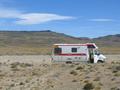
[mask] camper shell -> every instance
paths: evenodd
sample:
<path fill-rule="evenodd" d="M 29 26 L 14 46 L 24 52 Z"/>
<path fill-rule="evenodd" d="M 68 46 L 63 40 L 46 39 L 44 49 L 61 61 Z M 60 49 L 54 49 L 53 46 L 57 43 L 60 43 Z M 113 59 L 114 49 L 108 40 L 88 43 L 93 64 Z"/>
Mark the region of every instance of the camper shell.
<path fill-rule="evenodd" d="M 85 44 L 55 44 L 53 45 L 52 56 L 52 61 L 55 62 L 89 62 L 91 63 L 104 62 L 106 58 L 105 56 L 99 53 L 98 48 L 95 44 L 96 43 L 87 43 Z"/>

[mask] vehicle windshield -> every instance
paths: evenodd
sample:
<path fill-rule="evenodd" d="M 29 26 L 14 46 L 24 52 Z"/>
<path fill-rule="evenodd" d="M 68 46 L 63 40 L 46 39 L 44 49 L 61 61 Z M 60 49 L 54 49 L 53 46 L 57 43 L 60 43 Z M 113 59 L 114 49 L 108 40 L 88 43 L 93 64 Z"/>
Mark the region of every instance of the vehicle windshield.
<path fill-rule="evenodd" d="M 94 50 L 95 55 L 100 55 L 100 52 L 98 50 Z"/>

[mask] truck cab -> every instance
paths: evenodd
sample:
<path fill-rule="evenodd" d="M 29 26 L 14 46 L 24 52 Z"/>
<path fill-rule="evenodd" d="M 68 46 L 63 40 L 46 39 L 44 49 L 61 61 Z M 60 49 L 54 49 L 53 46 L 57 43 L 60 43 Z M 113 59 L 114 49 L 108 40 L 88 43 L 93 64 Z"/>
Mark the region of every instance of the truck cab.
<path fill-rule="evenodd" d="M 97 46 L 93 43 L 91 44 L 92 43 L 89 44 L 88 42 L 87 47 L 88 45 L 89 57 L 89 62 L 92 63 L 101 63 L 105 62 L 106 58 L 102 53 L 101 54 Z"/>
<path fill-rule="evenodd" d="M 106 58 L 106 57 L 97 50 L 94 50 L 94 63 L 101 63 L 105 62 Z"/>

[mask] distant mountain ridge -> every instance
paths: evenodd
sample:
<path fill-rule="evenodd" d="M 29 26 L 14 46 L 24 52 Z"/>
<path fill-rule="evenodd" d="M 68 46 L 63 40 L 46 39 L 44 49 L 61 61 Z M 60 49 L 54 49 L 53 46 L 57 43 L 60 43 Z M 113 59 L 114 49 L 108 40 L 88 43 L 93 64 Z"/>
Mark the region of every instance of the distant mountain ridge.
<path fill-rule="evenodd" d="M 109 35 L 101 37 L 95 38 L 92 40 L 95 41 L 97 43 L 101 43 L 103 45 L 112 46 L 116 46 L 120 47 L 120 34 L 116 34 L 114 35 Z"/>
<path fill-rule="evenodd" d="M 91 39 L 86 37 L 79 37 L 81 38 L 71 36 L 69 35 L 63 34 L 65 33 L 60 33 L 54 32 L 50 30 L 46 30 L 42 31 L 0 31 L 0 54 L 47 54 L 51 52 L 52 46 L 53 44 L 58 43 L 96 43 L 101 49 L 104 53 L 120 53 L 120 34 L 112 35 L 105 36 Z"/>

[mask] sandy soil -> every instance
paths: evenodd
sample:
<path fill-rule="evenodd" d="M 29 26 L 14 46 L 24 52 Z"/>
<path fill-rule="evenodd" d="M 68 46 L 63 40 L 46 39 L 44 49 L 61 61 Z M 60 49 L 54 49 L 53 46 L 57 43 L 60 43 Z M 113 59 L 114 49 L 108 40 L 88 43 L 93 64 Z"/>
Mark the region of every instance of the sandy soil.
<path fill-rule="evenodd" d="M 0 90 L 89 90 L 93 89 L 94 90 L 120 90 L 120 55 L 105 55 L 107 56 L 107 60 L 106 63 L 93 64 L 75 63 L 71 64 L 59 63 L 52 63 L 51 60 L 50 56 L 34 55 L 28 56 L 24 55 L 22 56 L 0 56 Z"/>

